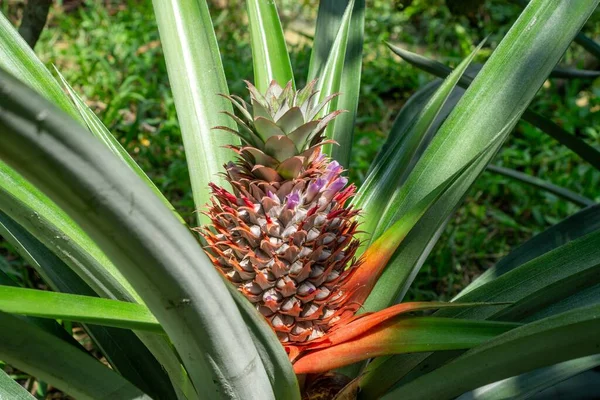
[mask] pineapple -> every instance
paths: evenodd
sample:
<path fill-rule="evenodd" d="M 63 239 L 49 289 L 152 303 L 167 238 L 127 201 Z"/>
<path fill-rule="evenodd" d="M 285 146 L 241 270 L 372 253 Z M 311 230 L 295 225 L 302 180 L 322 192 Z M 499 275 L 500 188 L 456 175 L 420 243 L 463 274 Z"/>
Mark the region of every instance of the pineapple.
<path fill-rule="evenodd" d="M 221 127 L 238 135 L 243 143 L 239 146 L 230 146 L 239 156 L 237 160 L 226 165 L 226 178 L 233 188 L 232 192 L 212 184 L 212 203 L 206 213 L 212 221 L 212 226 L 199 229 L 207 243 L 206 251 L 217 269 L 248 298 L 268 321 L 288 351 L 322 337 L 334 326 L 352 317 L 359 305 L 346 302 L 350 294 L 343 287 L 360 263 L 354 256 L 360 242 L 355 238 L 357 210 L 345 206 L 346 201 L 355 194 L 355 189 L 342 174 L 344 168 L 321 153 L 321 146 L 330 142 L 324 138 L 325 128 L 341 111 L 334 111 L 321 119 L 317 116 L 333 95 L 315 105 L 314 80 L 302 90 L 294 91 L 290 82 L 284 89 L 273 81 L 264 96 L 248 81 L 251 105 L 236 96 L 226 96 L 236 107 L 243 118 L 226 113 L 239 124 L 239 131 Z"/>

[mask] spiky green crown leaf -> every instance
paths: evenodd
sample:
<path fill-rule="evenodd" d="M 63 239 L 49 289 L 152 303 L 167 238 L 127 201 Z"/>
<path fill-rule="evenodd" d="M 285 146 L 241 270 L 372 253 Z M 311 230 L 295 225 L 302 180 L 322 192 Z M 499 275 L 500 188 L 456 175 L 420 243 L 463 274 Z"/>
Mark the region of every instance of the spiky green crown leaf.
<path fill-rule="evenodd" d="M 326 104 L 338 94 L 330 95 L 318 104 L 316 100 L 315 80 L 311 82 L 303 89 L 295 91 L 290 81 L 283 89 L 276 81 L 272 81 L 264 96 L 250 82 L 246 81 L 250 96 L 250 104 L 235 95 L 224 95 L 239 111 L 241 118 L 236 115 L 224 112 L 238 123 L 239 130 L 235 131 L 225 127 L 216 127 L 233 133 L 241 138 L 243 146 L 231 146 L 252 168 L 258 178 L 269 180 L 277 180 L 277 176 L 287 179 L 297 178 L 313 158 L 316 152 L 322 145 L 333 142 L 325 139 L 324 132 L 328 124 L 343 111 L 337 110 L 321 118 L 320 114 Z"/>

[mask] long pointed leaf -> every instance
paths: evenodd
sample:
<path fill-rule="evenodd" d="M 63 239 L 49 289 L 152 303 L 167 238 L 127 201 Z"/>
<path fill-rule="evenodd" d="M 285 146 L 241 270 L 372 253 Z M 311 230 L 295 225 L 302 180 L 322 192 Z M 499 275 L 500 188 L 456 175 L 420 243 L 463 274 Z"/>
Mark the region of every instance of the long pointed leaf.
<path fill-rule="evenodd" d="M 273 394 L 262 364 L 236 306 L 226 291 L 224 283 L 192 235 L 177 221 L 169 210 L 135 174 L 93 138 L 82 133 L 83 129 L 54 107 L 5 73 L 0 73 L 0 100 L 0 156 L 43 190 L 78 222 L 111 258 L 131 283 L 160 322 L 178 350 L 194 384 L 203 388 L 208 398 L 220 396 L 222 392 L 251 394 L 263 398 L 271 398 Z M 33 158 L 35 163 L 25 162 Z"/>
<path fill-rule="evenodd" d="M 389 208 L 398 210 L 393 215 L 400 216 L 408 205 L 426 193 L 439 182 L 458 168 L 471 154 L 487 144 L 489 136 L 499 131 L 509 121 L 522 114 L 539 88 L 575 35 L 597 5 L 597 1 L 582 3 L 575 6 L 557 1 L 544 1 L 534 0 L 529 4 L 485 65 L 434 139 L 406 183 L 391 202 Z M 498 88 L 498 81 L 503 81 L 502 87 Z M 491 90 L 492 86 L 498 90 Z"/>
<path fill-rule="evenodd" d="M 494 266 L 487 270 L 473 282 L 459 293 L 453 300 L 457 300 L 468 293 L 481 286 L 541 255 L 587 234 L 600 229 L 600 204 L 592 207 L 585 209 L 569 217 L 526 242 L 522 245 L 503 258 Z"/>
<path fill-rule="evenodd" d="M 341 72 L 340 95 L 337 101 L 337 108 L 348 111 L 337 117 L 333 124 L 331 137 L 339 144 L 331 147 L 332 157 L 345 166 L 349 166 L 359 96 L 362 62 L 362 51 L 364 34 L 365 0 L 355 0 L 350 21 L 350 27 L 346 52 L 344 58 L 344 64 Z M 324 0 L 319 2 L 319 9 L 317 18 L 315 35 L 309 70 L 309 80 L 320 77 L 326 62 L 337 33 L 341 25 L 344 12 L 349 5 L 349 0 Z"/>
<path fill-rule="evenodd" d="M 531 124 L 573 151 L 596 168 L 600 170 L 600 152 L 582 140 L 573 135 L 562 128 L 555 123 L 531 110 L 527 109 L 522 116 L 523 120 Z M 408 51 L 393 45 L 389 45 L 392 51 L 406 61 L 429 73 L 442 78 L 446 77 L 453 69 L 439 62 Z M 462 87 L 467 89 L 474 79 L 466 73 L 457 84 Z"/>
<path fill-rule="evenodd" d="M 144 172 L 110 132 L 106 128 L 97 117 L 78 96 L 59 73 L 59 77 L 65 85 L 73 101 L 65 94 L 60 85 L 4 16 L 0 14 L 0 67 L 6 70 L 44 96 L 82 124 L 87 125 L 91 132 L 101 139 L 107 146 L 138 174 L 169 207 L 175 212 L 172 205 L 164 197 Z"/>
<path fill-rule="evenodd" d="M 98 295 L 102 297 L 141 302 L 139 296 L 97 245 L 69 216 L 47 197 L 4 163 L 0 162 L 0 205 L 7 214 L 50 249 Z M 162 338 L 157 338 L 138 332 L 138 336 L 165 368 L 173 381 L 183 388 L 190 389 L 188 378 L 170 344 Z"/>
<path fill-rule="evenodd" d="M 580 3 L 576 6 L 558 1 L 540 1 L 534 0 L 526 9 L 510 30 L 432 141 L 403 186 L 394 194 L 387 207 L 386 215 L 373 234 L 377 237 L 396 221 L 415 204 L 441 182 L 461 168 L 468 160 L 483 149 L 497 133 L 503 130 L 505 138 L 511 130 L 506 128 L 514 125 L 572 39 L 598 3 L 597 1 Z M 497 150 L 492 149 L 487 158 L 480 163 L 461 184 L 461 189 L 455 193 L 456 201 L 445 205 L 447 212 L 436 216 L 437 222 L 428 234 L 433 235 L 462 197 L 470 185 L 483 169 Z M 373 291 L 380 296 L 387 296 L 387 301 L 369 305 L 373 311 L 383 308 L 395 300 L 399 287 L 393 284 L 389 288 Z M 383 286 L 391 281 L 383 279 Z M 504 82 L 502 86 L 498 87 L 498 81 Z"/>
<path fill-rule="evenodd" d="M 35 398 L 24 388 L 12 379 L 0 368 L 0 399 L 25 400 L 35 400 Z"/>
<path fill-rule="evenodd" d="M 153 191 L 173 212 L 183 223 L 182 217 L 177 212 L 172 205 L 164 196 L 161 192 L 119 142 L 108 130 L 96 115 L 85 103 L 74 90 L 56 68 L 56 72 L 70 96 L 72 101 L 76 107 L 81 117 L 90 131 L 100 140 L 116 155 L 136 173 Z"/>
<path fill-rule="evenodd" d="M 542 179 L 520 172 L 515 170 L 494 165 L 488 165 L 487 170 L 522 182 L 548 192 L 582 207 L 593 206 L 591 205 L 597 204 L 592 200 L 564 188 L 552 184 Z"/>
<path fill-rule="evenodd" d="M 12 315 L 0 312 L 0 359 L 46 382 L 79 399 L 101 399 L 116 398 L 136 400 L 150 399 L 119 375 L 89 355 L 77 348 L 57 338 L 53 335 Z"/>
<path fill-rule="evenodd" d="M 600 235 L 599 229 L 572 241 L 527 262 L 513 269 L 460 297 L 460 302 L 487 302 L 512 301 L 514 305 L 499 305 L 494 310 L 484 309 L 440 310 L 434 315 L 441 317 L 480 319 L 498 319 L 521 321 L 551 307 L 553 303 L 560 302 L 563 298 L 585 292 L 588 286 L 596 292 L 595 298 L 599 298 L 596 284 L 600 276 L 600 254 L 597 245 Z M 418 371 L 417 365 L 422 364 L 432 365 L 431 361 L 425 355 L 402 360 L 395 357 L 380 363 L 376 368 L 371 368 L 369 375 L 364 377 L 361 387 L 372 396 L 378 396 L 403 377 L 393 366 L 400 364 L 406 372 L 414 368 Z M 584 304 L 597 303 L 598 299 L 592 302 L 588 296 L 583 296 L 581 301 L 569 302 L 556 310 L 558 312 L 567 311 Z M 548 316 L 541 313 L 540 317 Z"/>
<path fill-rule="evenodd" d="M 339 24 L 339 27 L 327 56 L 327 60 L 319 71 L 314 68 L 309 71 L 309 80 L 318 79 L 316 88 L 319 90 L 318 100 L 314 100 L 320 102 L 327 97 L 340 92 L 345 65 L 346 56 L 348 49 L 352 18 L 353 12 L 356 5 L 354 0 L 349 0 Z M 335 140 L 340 146 L 335 146 L 331 144 L 327 144 L 323 147 L 323 151 L 331 156 L 344 166 L 348 166 L 352 143 L 352 139 L 353 131 L 343 131 L 335 129 L 336 122 L 335 120 L 328 124 L 325 133 L 327 138 Z M 327 103 L 321 112 L 321 115 L 326 115 L 338 109 L 338 100 L 337 96 Z M 315 48 L 313 51 L 313 57 L 317 57 L 315 52 L 323 51 L 323 48 Z M 321 39 L 317 39 L 319 44 Z M 355 101 L 357 99 L 348 99 Z M 360 15 L 360 8 L 358 12 Z"/>
<path fill-rule="evenodd" d="M 522 400 L 530 398 L 534 395 L 563 381 L 590 369 L 594 368 L 600 365 L 600 355 L 594 355 L 568 361 L 548 367 L 543 368 L 487 385 L 465 394 L 457 398 L 457 400 L 499 400 L 503 399 Z"/>
<path fill-rule="evenodd" d="M 369 174 L 365 182 L 361 187 L 353 203 L 356 207 L 361 208 L 364 219 L 361 229 L 364 233 L 365 245 L 377 239 L 373 234 L 369 238 L 369 233 L 373 233 L 380 221 L 381 211 L 385 207 L 386 203 L 404 180 L 410 171 L 410 167 L 414 164 L 413 160 L 414 156 L 453 90 L 455 86 L 482 45 L 472 52 L 440 86 L 423 108 L 406 127 L 407 131 L 403 134 L 396 134 L 405 140 L 400 139 L 382 151 L 381 158 L 377 165 Z"/>
<path fill-rule="evenodd" d="M 173 388 L 165 371 L 146 347 L 132 332 L 126 330 L 82 324 L 86 331 L 114 369 L 145 392 L 154 397 L 163 398 L 174 398 Z M 74 293 L 87 296 L 96 296 L 95 292 L 57 257 L 31 235 L 2 212 L 0 212 L 0 236 L 12 245 L 16 250 L 40 275 L 52 289 L 68 293 Z M 166 369 L 170 371 L 175 378 L 180 378 L 180 368 L 173 368 L 166 365 Z M 152 334 L 141 334 L 142 337 L 148 338 Z M 187 386 L 177 383 L 182 389 Z M 180 365 L 177 359 L 176 365 Z M 171 359 L 176 355 L 172 354 Z"/>
<path fill-rule="evenodd" d="M 164 335 L 164 331 L 156 319 L 145 306 L 139 304 L 79 295 L 61 293 L 31 289 L 4 286 L 0 286 L 0 311 L 16 314 L 38 317 L 88 323 L 121 328 L 148 331 Z"/>
<path fill-rule="evenodd" d="M 83 124 L 83 120 L 78 113 L 58 83 L 52 76 L 50 72 L 37 57 L 33 51 L 22 38 L 4 15 L 0 12 L 0 67 L 9 72 L 24 82 L 66 112 L 73 118 Z"/>
<path fill-rule="evenodd" d="M 467 352 L 462 356 L 438 369 L 388 393 L 383 399 L 449 399 L 485 384 L 538 368 L 581 357 L 596 354 L 600 345 L 600 337 L 597 333 L 600 328 L 600 306 L 596 305 L 575 310 L 519 327 Z"/>
<path fill-rule="evenodd" d="M 223 186 L 227 183 L 219 174 L 222 170 L 222 166 L 234 158 L 234 153 L 224 147 L 237 141 L 233 135 L 213 128 L 223 126 L 235 129 L 234 123 L 221 112 L 226 111 L 233 113 L 232 104 L 220 95 L 229 93 L 218 47 L 206 0 L 154 0 L 153 4 L 167 66 L 167 70 L 175 102 L 184 145 L 195 206 L 199 210 L 209 202 L 210 196 L 208 185 L 212 182 Z M 208 223 L 209 219 L 201 213 L 197 213 L 199 223 Z"/>
<path fill-rule="evenodd" d="M 300 358 L 294 365 L 294 370 L 299 374 L 324 372 L 360 361 L 368 358 L 392 354 L 462 349 L 470 348 L 518 326 L 517 324 L 482 321 L 473 321 L 426 317 L 400 317 L 389 321 L 357 338 L 339 345 L 312 352 Z"/>
<path fill-rule="evenodd" d="M 285 41 L 284 35 L 279 18 L 275 1 L 248 0 L 247 3 L 248 17 L 250 25 L 251 41 L 254 71 L 254 84 L 261 93 L 265 93 L 271 81 L 275 80 L 283 88 L 290 80 L 295 89 L 293 72 Z"/>

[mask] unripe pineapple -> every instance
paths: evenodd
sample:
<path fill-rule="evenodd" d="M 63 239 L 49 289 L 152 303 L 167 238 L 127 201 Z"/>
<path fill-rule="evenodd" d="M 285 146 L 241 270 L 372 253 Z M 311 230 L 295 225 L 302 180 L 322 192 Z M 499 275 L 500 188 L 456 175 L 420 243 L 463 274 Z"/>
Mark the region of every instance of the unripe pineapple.
<path fill-rule="evenodd" d="M 231 184 L 233 192 L 212 184 L 213 199 L 207 214 L 212 219 L 212 227 L 199 229 L 208 244 L 207 253 L 215 265 L 256 307 L 269 322 L 284 345 L 300 345 L 321 337 L 335 324 L 352 317 L 358 305 L 345 303 L 349 295 L 342 288 L 358 265 L 355 255 L 359 242 L 355 237 L 357 210 L 343 206 L 356 190 L 342 175 L 342 167 L 322 154 L 320 148 L 325 142 L 324 131 L 328 123 L 341 112 L 336 111 L 320 119 L 318 114 L 332 97 L 319 104 L 315 104 L 314 81 L 301 91 L 295 91 L 289 83 L 284 89 L 273 81 L 263 97 L 252 84 L 247 83 L 251 98 L 251 105 L 236 96 L 226 96 L 240 112 L 243 119 L 228 113 L 239 124 L 239 131 L 232 131 L 242 139 L 242 146 L 230 146 L 240 157 L 226 165 L 226 178 Z"/>

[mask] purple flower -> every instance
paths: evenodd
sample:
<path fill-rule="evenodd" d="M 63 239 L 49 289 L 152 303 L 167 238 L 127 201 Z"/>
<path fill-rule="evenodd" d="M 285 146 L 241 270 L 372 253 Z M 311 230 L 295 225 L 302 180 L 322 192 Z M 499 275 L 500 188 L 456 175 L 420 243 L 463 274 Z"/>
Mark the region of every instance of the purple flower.
<path fill-rule="evenodd" d="M 328 165 L 326 169 L 326 173 L 324 175 L 325 179 L 329 181 L 330 180 L 336 178 L 343 170 L 342 166 L 336 161 L 334 160 Z"/>
<path fill-rule="evenodd" d="M 333 181 L 327 188 L 323 194 L 324 197 L 329 201 L 341 190 L 345 187 L 348 182 L 348 179 L 344 177 L 339 177 Z"/>
<path fill-rule="evenodd" d="M 310 183 L 307 189 L 307 200 L 310 201 L 324 188 L 328 181 L 327 180 L 322 178 L 319 178 L 314 181 Z"/>
<path fill-rule="evenodd" d="M 294 209 L 299 205 L 301 201 L 301 197 L 299 191 L 296 190 L 286 196 L 286 208 L 289 209 Z"/>

